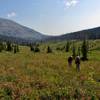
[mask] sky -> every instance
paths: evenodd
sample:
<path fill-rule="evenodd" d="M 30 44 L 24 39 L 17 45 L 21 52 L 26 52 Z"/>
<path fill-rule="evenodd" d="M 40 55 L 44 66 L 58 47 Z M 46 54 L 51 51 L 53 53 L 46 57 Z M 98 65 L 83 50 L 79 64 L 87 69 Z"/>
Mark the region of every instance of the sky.
<path fill-rule="evenodd" d="M 53 35 L 58 35 L 68 33 L 85 29 L 96 27 L 100 26 L 100 0 L 0 0 L 0 16 L 1 18 L 5 18 L 16 21 L 17 22 L 21 24 L 29 27 L 35 30 L 44 34 Z"/>

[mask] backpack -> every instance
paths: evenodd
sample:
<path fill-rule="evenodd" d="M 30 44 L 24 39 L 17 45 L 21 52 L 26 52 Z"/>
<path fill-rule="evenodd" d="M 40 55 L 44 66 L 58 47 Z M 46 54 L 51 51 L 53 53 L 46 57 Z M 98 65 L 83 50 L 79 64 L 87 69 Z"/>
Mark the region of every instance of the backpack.
<path fill-rule="evenodd" d="M 75 60 L 76 65 L 77 64 L 80 64 L 80 57 L 78 55 Z"/>

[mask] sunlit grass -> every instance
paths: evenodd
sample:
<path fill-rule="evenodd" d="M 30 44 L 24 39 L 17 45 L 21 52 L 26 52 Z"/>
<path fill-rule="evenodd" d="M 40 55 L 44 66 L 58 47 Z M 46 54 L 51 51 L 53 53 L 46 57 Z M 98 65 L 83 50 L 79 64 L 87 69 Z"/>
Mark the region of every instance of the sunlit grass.
<path fill-rule="evenodd" d="M 77 73 L 76 69 L 74 61 L 73 60 L 73 64 L 72 68 L 69 68 L 67 63 L 67 59 L 70 54 L 71 56 L 71 52 L 67 53 L 63 51 L 56 51 L 56 48 L 58 45 L 63 46 L 59 43 L 56 44 L 50 43 L 46 44 L 44 44 L 39 47 L 43 50 L 41 52 L 37 53 L 31 52 L 29 48 L 30 47 L 21 46 L 20 48 L 20 52 L 16 54 L 5 52 L 0 53 L 0 98 L 6 100 L 16 100 L 20 98 L 22 100 L 32 100 L 37 99 L 48 100 L 50 97 L 50 100 L 59 100 L 59 98 L 63 100 L 63 98 L 68 98 L 64 100 L 73 100 L 76 98 L 83 98 L 83 100 L 89 98 L 94 98 L 97 100 L 99 100 L 100 96 L 100 51 L 96 50 L 90 51 L 89 54 L 89 61 L 83 62 L 81 62 L 81 71 Z M 54 49 L 53 53 L 47 54 L 46 51 L 46 46 L 49 45 Z"/>

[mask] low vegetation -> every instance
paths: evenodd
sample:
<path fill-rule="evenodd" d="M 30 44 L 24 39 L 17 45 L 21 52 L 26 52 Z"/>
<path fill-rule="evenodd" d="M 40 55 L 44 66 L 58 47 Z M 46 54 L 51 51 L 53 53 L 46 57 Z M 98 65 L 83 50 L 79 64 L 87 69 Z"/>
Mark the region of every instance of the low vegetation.
<path fill-rule="evenodd" d="M 100 100 L 100 40 L 91 41 L 93 40 L 89 41 L 88 42 L 88 51 L 87 53 L 87 49 L 82 49 L 82 45 L 83 43 L 85 48 L 85 43 L 80 41 L 74 41 L 74 45 L 73 46 L 73 41 L 67 42 L 66 41 L 62 42 L 54 42 L 42 43 L 38 45 L 23 46 L 19 46 L 15 44 L 6 43 L 0 44 L 0 96 L 0 100 Z M 73 63 L 72 68 L 69 68 L 68 65 L 67 60 L 69 56 L 73 54 L 73 52 L 77 54 L 74 55 L 80 54 L 82 58 L 85 54 L 85 57 L 89 59 L 86 61 L 81 61 L 81 68 L 80 72 L 77 72 L 74 60 Z M 35 48 L 38 48 L 39 52 L 34 52 Z M 82 51 L 86 52 L 82 54 Z M 74 46 L 75 52 L 73 49 Z M 1 47 L 3 48 L 1 51 Z M 9 46 L 9 50 L 7 49 Z"/>

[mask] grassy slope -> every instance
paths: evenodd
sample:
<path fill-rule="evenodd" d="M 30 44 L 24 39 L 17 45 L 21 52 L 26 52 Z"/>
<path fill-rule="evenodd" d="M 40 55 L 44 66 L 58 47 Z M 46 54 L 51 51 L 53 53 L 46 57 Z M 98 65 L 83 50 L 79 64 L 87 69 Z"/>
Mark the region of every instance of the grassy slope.
<path fill-rule="evenodd" d="M 62 42 L 64 43 L 50 43 L 44 44 L 40 47 L 42 51 L 43 52 L 37 53 L 30 52 L 30 51 L 28 47 L 20 47 L 20 52 L 16 54 L 5 52 L 0 53 L 0 100 L 7 100 L 12 99 L 14 100 L 20 98 L 23 100 L 28 100 L 28 98 L 33 100 L 33 98 L 37 98 L 37 100 L 40 98 L 42 99 L 44 98 L 47 100 L 51 95 L 52 99 L 51 100 L 56 99 L 54 100 L 58 100 L 59 96 L 61 96 L 61 98 L 65 98 L 65 97 L 70 100 L 71 98 L 75 98 L 75 96 L 81 96 L 84 100 L 84 98 L 88 98 L 89 99 L 90 97 L 94 98 L 100 98 L 100 82 L 97 81 L 100 81 L 100 51 L 97 49 L 95 49 L 89 52 L 89 61 L 85 62 L 81 62 L 81 72 L 78 73 L 75 68 L 75 65 L 73 61 L 73 66 L 72 68 L 68 68 L 67 64 L 67 60 L 68 56 L 72 53 L 67 53 L 59 51 L 54 51 L 53 53 L 49 54 L 45 53 L 44 51 L 46 46 L 49 45 L 53 48 L 57 47 L 58 45 L 61 46 L 66 42 Z M 98 46 L 95 48 L 98 48 L 100 43 L 96 42 Z"/>

